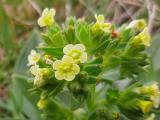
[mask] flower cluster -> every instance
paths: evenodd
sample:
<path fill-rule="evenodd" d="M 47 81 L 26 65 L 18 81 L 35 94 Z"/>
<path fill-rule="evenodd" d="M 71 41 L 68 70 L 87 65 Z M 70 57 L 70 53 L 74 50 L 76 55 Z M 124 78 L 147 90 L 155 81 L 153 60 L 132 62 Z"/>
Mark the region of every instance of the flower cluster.
<path fill-rule="evenodd" d="M 65 54 L 62 59 L 63 60 L 56 60 L 53 64 L 53 69 L 56 70 L 55 75 L 55 77 L 59 80 L 63 80 L 63 79 L 68 81 L 72 81 L 79 72 L 80 71 L 80 67 L 76 64 L 81 63 L 83 63 L 87 61 L 87 53 L 85 51 L 85 46 L 81 44 L 71 45 L 73 44 L 70 44 L 66 45 L 63 49 L 64 54 Z"/>
<path fill-rule="evenodd" d="M 34 83 L 34 85 L 40 86 L 44 83 L 44 79 L 48 77 L 50 74 L 50 70 L 46 68 L 39 68 L 39 65 L 37 63 L 39 62 L 40 58 L 40 54 L 35 51 L 36 50 L 31 50 L 31 51 L 28 57 L 28 64 L 26 65 L 31 66 L 30 69 L 31 73 L 35 76 Z"/>
<path fill-rule="evenodd" d="M 95 23 L 89 23 L 84 20 L 76 20 L 73 16 L 67 19 L 62 29 L 60 25 L 58 25 L 54 19 L 55 14 L 55 10 L 46 8 L 38 20 L 39 27 L 46 27 L 45 31 L 42 35 L 43 40 L 43 44 L 37 48 L 40 52 L 39 54 L 34 50 L 32 50 L 28 57 L 28 66 L 30 66 L 30 71 L 34 77 L 34 91 L 38 91 L 40 94 L 40 99 L 37 105 L 39 108 L 44 110 L 48 116 L 54 116 L 56 120 L 65 119 L 72 119 L 76 120 L 87 119 L 107 119 L 105 120 L 114 119 L 121 119 L 122 113 L 128 119 L 140 119 L 153 120 L 156 118 L 152 109 L 158 108 L 160 103 L 160 96 L 158 84 L 156 83 L 145 85 L 141 81 L 137 82 L 137 78 L 141 78 L 141 73 L 145 74 L 148 69 L 149 64 L 148 54 L 147 56 L 146 48 L 150 46 L 150 37 L 145 20 L 141 19 L 132 21 L 128 26 L 124 26 L 119 29 L 115 27 L 117 26 L 107 22 L 106 23 L 103 15 L 95 15 L 96 21 Z M 64 94 L 66 96 L 72 101 L 75 106 L 69 105 L 65 108 L 60 104 L 64 104 L 62 99 Z M 127 85 L 122 89 L 116 84 L 124 79 L 131 83 Z M 131 115 L 138 112 L 137 116 Z M 58 113 L 62 113 L 60 117 Z M 79 113 L 79 110 L 84 111 Z"/>
<path fill-rule="evenodd" d="M 80 71 L 79 63 L 83 63 L 87 61 L 87 53 L 85 51 L 85 46 L 81 44 L 71 45 L 73 44 L 67 44 L 63 49 L 64 54 L 65 54 L 62 59 L 63 60 L 58 60 L 54 61 L 52 66 L 55 71 L 55 76 L 57 80 L 63 80 L 72 81 L 75 77 Z M 36 51 L 32 50 L 30 55 L 28 57 L 29 62 L 28 65 L 33 65 L 30 69 L 31 73 L 35 76 L 34 84 L 37 85 L 37 84 L 41 84 L 42 81 L 43 83 L 43 79 L 45 79 L 51 74 L 50 69 L 46 68 L 39 68 L 39 65 L 36 64 L 40 58 L 40 54 L 36 53 Z"/>
<path fill-rule="evenodd" d="M 154 83 L 150 85 L 141 86 L 143 87 L 136 88 L 136 92 L 139 94 L 144 95 L 147 97 L 147 100 L 144 100 L 140 101 L 138 106 L 140 107 L 140 108 L 144 113 L 149 112 L 152 107 L 157 108 L 159 107 L 160 103 L 160 91 L 158 86 L 157 83 Z"/>

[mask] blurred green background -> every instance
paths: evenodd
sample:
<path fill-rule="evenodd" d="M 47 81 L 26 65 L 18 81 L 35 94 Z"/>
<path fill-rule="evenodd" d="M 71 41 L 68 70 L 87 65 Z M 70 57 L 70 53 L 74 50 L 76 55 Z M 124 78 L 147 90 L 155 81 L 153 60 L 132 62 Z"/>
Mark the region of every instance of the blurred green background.
<path fill-rule="evenodd" d="M 29 81 L 30 77 L 28 74 L 27 61 L 27 57 L 29 52 L 33 48 L 41 41 L 41 37 L 39 33 L 40 29 L 37 24 L 37 20 L 43 9 L 47 7 L 52 7 L 56 9 L 56 21 L 62 24 L 68 16 L 75 16 L 78 18 L 84 18 L 90 22 L 94 20 L 94 14 L 104 14 L 107 21 L 114 23 L 118 26 L 126 23 L 138 18 L 144 18 L 148 22 L 148 26 L 152 36 L 151 47 L 147 50 L 150 55 L 152 63 L 152 69 L 147 77 L 148 80 L 155 80 L 160 81 L 160 0 L 0 0 L 0 120 L 40 120 L 40 113 L 36 106 L 36 102 L 38 99 L 38 97 L 30 94 L 28 90 L 30 86 Z"/>

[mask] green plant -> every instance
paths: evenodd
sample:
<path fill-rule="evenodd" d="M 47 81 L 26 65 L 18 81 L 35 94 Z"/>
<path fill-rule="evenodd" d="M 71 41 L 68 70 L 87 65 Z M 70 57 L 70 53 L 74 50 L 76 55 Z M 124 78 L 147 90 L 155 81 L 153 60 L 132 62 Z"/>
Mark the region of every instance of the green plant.
<path fill-rule="evenodd" d="M 118 28 L 113 24 L 105 22 L 103 15 L 96 15 L 96 23 L 88 23 L 81 19 L 77 20 L 73 17 L 68 18 L 62 28 L 57 24 L 53 18 L 54 16 L 54 9 L 46 9 L 43 12 L 41 17 L 39 18 L 38 23 L 41 27 L 47 26 L 44 33 L 42 33 L 43 41 L 37 48 L 38 53 L 33 49 L 28 57 L 30 70 L 34 77 L 32 81 L 34 87 L 29 90 L 33 93 L 36 93 L 41 97 L 37 104 L 42 111 L 42 118 L 48 120 L 89 120 L 93 119 L 98 120 L 116 120 L 120 119 L 127 120 L 146 120 L 155 118 L 156 108 L 159 107 L 159 89 L 156 82 L 144 84 L 144 80 L 139 79 L 144 75 L 148 73 L 150 69 L 150 60 L 145 49 L 150 45 L 150 36 L 144 20 L 136 20 L 127 25 Z M 118 86 L 118 82 L 124 83 L 124 86 Z"/>

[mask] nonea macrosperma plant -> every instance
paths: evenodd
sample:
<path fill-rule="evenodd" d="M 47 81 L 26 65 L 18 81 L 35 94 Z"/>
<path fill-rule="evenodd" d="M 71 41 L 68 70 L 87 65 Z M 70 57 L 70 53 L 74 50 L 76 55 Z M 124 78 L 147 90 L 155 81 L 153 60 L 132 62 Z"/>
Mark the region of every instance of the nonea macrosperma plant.
<path fill-rule="evenodd" d="M 30 67 L 30 71 L 33 76 L 33 84 L 32 92 L 39 94 L 39 101 L 37 101 L 37 106 L 42 112 L 42 118 L 45 120 L 152 120 L 156 119 L 156 113 L 159 107 L 160 95 L 158 83 L 156 81 L 152 82 L 145 82 L 145 75 L 150 71 L 150 60 L 146 51 L 146 50 L 150 45 L 150 35 L 148 31 L 146 22 L 142 19 L 133 21 L 129 24 L 117 28 L 116 25 L 106 22 L 103 15 L 95 15 L 95 22 L 89 23 L 84 20 L 71 17 L 67 19 L 63 27 L 57 24 L 54 18 L 55 14 L 55 10 L 46 8 L 38 20 L 39 26 L 46 28 L 42 35 L 43 40 L 40 46 L 37 47 L 37 50 L 32 50 L 28 58 L 28 66 Z"/>

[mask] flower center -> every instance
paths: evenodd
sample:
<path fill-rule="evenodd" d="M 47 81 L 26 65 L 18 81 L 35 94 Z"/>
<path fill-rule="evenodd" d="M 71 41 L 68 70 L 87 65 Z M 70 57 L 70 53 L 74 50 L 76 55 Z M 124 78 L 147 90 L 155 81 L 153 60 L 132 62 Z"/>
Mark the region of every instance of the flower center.
<path fill-rule="evenodd" d="M 50 24 L 52 20 L 52 17 L 50 16 L 45 16 L 44 21 L 46 24 Z"/>
<path fill-rule="evenodd" d="M 72 69 L 72 64 L 68 63 L 64 63 L 60 66 L 60 70 L 64 73 L 70 72 Z"/>
<path fill-rule="evenodd" d="M 81 52 L 77 50 L 74 50 L 70 52 L 69 55 L 70 56 L 74 59 L 79 59 L 81 54 Z"/>
<path fill-rule="evenodd" d="M 37 56 L 33 56 L 32 59 L 32 61 L 38 61 L 38 57 Z"/>

